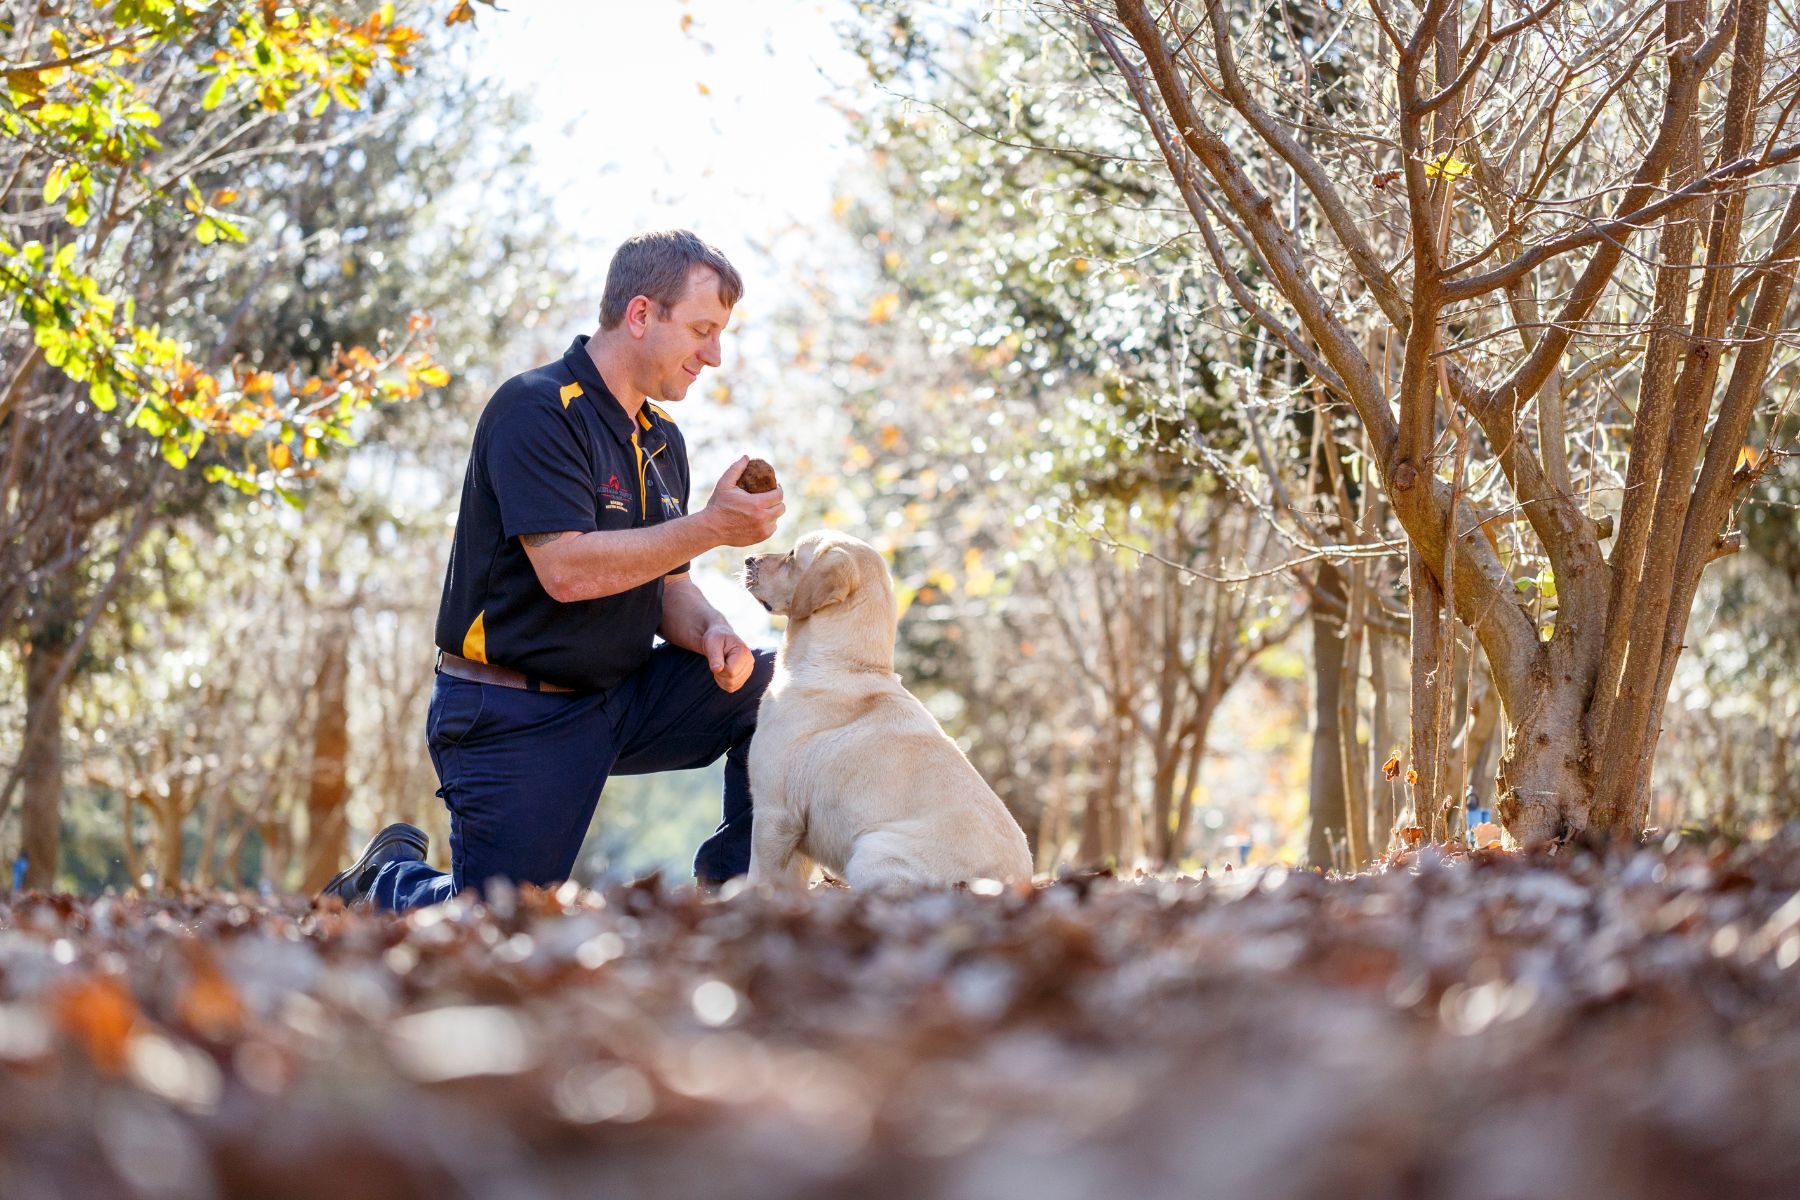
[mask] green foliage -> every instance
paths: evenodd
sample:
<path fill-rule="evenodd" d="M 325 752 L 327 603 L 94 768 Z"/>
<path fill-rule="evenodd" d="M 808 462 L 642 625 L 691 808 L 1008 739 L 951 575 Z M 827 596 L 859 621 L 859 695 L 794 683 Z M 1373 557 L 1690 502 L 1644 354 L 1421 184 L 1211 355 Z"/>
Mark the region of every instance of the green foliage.
<path fill-rule="evenodd" d="M 311 11 L 256 3 L 202 4 L 179 0 L 141 0 L 108 6 L 79 4 L 14 25 L 0 100 L 0 130 L 14 159 L 14 179 L 42 176 L 41 197 L 61 218 L 35 237 L 14 236 L 35 226 L 0 219 L 0 312 L 23 329 L 44 363 L 86 387 L 86 398 L 101 412 L 123 411 L 126 425 L 156 440 L 164 461 L 185 468 L 208 438 L 266 443 L 256 461 L 213 463 L 208 476 L 244 491 L 283 493 L 308 459 L 330 445 L 353 442 L 356 417 L 369 406 L 412 397 L 446 378 L 413 338 L 344 352 L 319 372 L 210 369 L 152 313 L 141 319 L 132 295 L 105 284 L 132 250 L 121 238 L 141 219 L 183 223 L 198 246 L 210 248 L 247 240 L 243 225 L 226 211 L 238 197 L 226 149 L 272 118 L 314 121 L 333 105 L 357 110 L 377 77 L 410 71 L 418 32 L 395 21 L 391 3 L 355 21 L 334 14 L 343 5 L 321 5 Z M 0 415 L 15 404 L 32 364 L 27 362 L 0 404 Z M 221 183 L 207 195 L 195 177 L 203 171 Z"/>

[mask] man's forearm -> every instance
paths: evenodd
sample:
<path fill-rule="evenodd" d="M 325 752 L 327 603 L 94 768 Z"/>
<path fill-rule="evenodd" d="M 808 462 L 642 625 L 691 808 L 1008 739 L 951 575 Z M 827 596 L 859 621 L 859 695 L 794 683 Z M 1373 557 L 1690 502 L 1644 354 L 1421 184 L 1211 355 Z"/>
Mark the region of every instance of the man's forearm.
<path fill-rule="evenodd" d="M 724 617 L 713 608 L 699 588 L 691 579 L 671 580 L 665 589 L 662 618 L 658 633 L 666 642 L 699 653 L 705 653 L 704 639 L 707 631 L 715 625 L 730 627 Z"/>
<path fill-rule="evenodd" d="M 666 575 L 683 564 L 721 544 L 704 514 L 693 514 L 639 529 L 552 535 L 527 535 L 523 540 L 542 584 L 553 599 L 564 602 L 593 599 L 618 594 Z"/>

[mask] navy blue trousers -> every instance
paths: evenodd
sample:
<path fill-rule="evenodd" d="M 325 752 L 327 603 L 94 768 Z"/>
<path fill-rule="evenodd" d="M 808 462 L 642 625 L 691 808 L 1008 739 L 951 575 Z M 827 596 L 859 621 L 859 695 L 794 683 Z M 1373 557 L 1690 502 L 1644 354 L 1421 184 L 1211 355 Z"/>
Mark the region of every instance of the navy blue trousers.
<path fill-rule="evenodd" d="M 773 672 L 774 653 L 758 650 L 752 677 L 734 694 L 719 688 L 702 655 L 663 643 L 634 675 L 607 691 L 581 694 L 533 692 L 437 675 L 427 717 L 428 746 L 450 815 L 452 870 L 446 874 L 420 862 L 390 862 L 377 876 L 372 895 L 376 907 L 396 911 L 428 905 L 494 879 L 550 886 L 569 877 L 605 783 L 611 774 L 641 774 L 698 768 L 726 756 L 722 823 L 698 850 L 694 870 L 699 877 L 722 880 L 748 872 L 753 814 L 746 759 L 760 701 Z"/>

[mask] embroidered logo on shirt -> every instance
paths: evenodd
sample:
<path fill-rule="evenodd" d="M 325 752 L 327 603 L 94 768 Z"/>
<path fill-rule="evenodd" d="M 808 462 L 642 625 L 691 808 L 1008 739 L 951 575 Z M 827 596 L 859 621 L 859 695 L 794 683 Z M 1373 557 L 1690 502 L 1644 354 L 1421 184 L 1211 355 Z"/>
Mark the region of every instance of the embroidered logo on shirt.
<path fill-rule="evenodd" d="M 621 482 L 618 474 L 612 474 L 598 489 L 599 497 L 606 502 L 606 507 L 613 510 L 625 509 L 633 498 L 632 494 Z"/>

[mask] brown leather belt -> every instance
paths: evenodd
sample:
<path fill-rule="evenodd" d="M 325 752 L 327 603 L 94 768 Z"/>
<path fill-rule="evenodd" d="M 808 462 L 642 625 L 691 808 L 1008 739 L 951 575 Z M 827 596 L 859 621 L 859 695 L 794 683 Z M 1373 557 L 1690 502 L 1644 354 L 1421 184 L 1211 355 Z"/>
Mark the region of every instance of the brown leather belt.
<path fill-rule="evenodd" d="M 474 661 L 439 649 L 436 668 L 439 672 L 461 679 L 528 691 L 550 693 L 574 693 L 576 689 L 541 680 L 502 666 Z"/>

